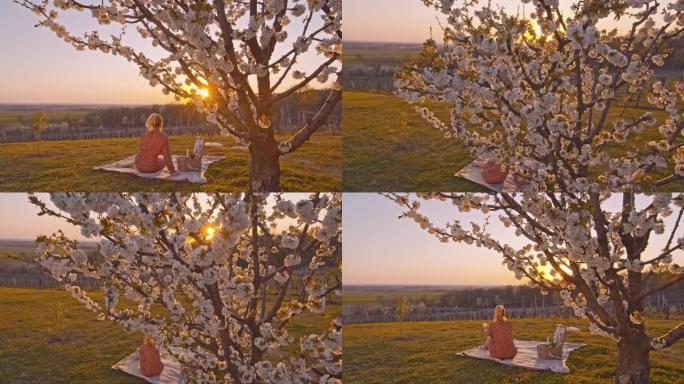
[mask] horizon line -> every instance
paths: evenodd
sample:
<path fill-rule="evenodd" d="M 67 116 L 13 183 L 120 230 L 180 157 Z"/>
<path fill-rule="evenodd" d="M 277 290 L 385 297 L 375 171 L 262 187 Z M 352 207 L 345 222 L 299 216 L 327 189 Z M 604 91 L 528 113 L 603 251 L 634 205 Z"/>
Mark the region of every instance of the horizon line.
<path fill-rule="evenodd" d="M 425 41 L 394 41 L 372 40 L 359 40 L 347 39 L 349 40 L 342 39 L 343 46 L 345 42 L 350 43 L 369 43 L 390 44 L 414 44 L 419 45 L 423 43 Z"/>

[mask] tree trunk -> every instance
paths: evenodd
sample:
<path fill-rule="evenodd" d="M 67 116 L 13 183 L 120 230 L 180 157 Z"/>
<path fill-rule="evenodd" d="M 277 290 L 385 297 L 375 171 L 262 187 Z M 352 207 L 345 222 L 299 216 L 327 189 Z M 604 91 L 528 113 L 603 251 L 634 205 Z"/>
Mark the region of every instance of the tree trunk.
<path fill-rule="evenodd" d="M 250 144 L 250 170 L 249 181 L 251 190 L 255 192 L 280 192 L 280 153 L 277 142 L 273 138 L 269 138 Z"/>
<path fill-rule="evenodd" d="M 635 335 L 625 336 L 618 343 L 618 358 L 616 376 L 616 384 L 647 384 L 649 381 L 649 372 L 650 366 L 649 362 L 650 340 L 645 334 L 640 332 Z"/>

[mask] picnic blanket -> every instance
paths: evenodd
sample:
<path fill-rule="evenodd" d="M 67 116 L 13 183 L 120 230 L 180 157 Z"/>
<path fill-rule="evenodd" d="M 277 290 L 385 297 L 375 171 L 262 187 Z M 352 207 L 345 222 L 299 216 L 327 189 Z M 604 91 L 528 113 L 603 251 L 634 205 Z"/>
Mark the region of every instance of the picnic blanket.
<path fill-rule="evenodd" d="M 112 368 L 142 379 L 150 383 L 159 384 L 182 384 L 185 382 L 181 370 L 180 363 L 167 353 L 162 353 L 162 361 L 164 365 L 164 369 L 160 375 L 151 377 L 147 377 L 142 374 L 139 367 L 138 355 L 137 351 L 127 356 L 112 367 Z"/>
<path fill-rule="evenodd" d="M 513 175 L 509 174 L 502 184 L 489 184 L 485 182 L 482 176 L 482 164 L 487 160 L 477 159 L 467 165 L 458 172 L 457 171 L 456 176 L 462 177 L 473 182 L 481 185 L 493 191 L 500 193 L 505 193 L 524 192 L 528 190 L 529 186 L 517 183 Z"/>
<path fill-rule="evenodd" d="M 124 159 L 100 166 L 93 169 L 130 174 L 143 178 L 156 179 L 164 181 L 187 181 L 191 183 L 202 184 L 208 183 L 203 173 L 214 163 L 226 158 L 222 156 L 204 156 L 202 159 L 202 171 L 196 171 L 181 172 L 177 175 L 173 176 L 166 168 L 154 173 L 145 173 L 138 171 L 135 167 L 135 155 Z M 177 168 L 177 156 L 172 154 L 173 163 Z"/>
<path fill-rule="evenodd" d="M 563 349 L 563 360 L 549 360 L 539 359 L 537 353 L 537 345 L 541 342 L 518 340 L 514 340 L 515 345 L 519 351 L 513 360 L 499 360 L 491 357 L 488 351 L 484 349 L 480 346 L 469 349 L 460 353 L 460 355 L 476 358 L 490 360 L 509 366 L 519 367 L 529 369 L 543 371 L 551 371 L 559 373 L 571 373 L 566 363 L 571 353 L 576 350 L 585 346 L 585 344 L 565 343 Z"/>

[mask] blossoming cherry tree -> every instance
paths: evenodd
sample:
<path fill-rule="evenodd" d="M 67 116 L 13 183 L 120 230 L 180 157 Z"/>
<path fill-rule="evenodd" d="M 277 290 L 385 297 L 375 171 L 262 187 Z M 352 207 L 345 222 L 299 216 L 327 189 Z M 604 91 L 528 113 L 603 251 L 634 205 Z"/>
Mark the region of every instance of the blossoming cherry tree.
<path fill-rule="evenodd" d="M 557 0 L 533 0 L 528 6 L 529 18 L 509 14 L 505 8 L 495 8 L 488 2 L 423 0 L 428 5 L 434 7 L 445 17 L 444 45 L 421 60 L 412 60 L 399 73 L 396 81 L 397 93 L 416 107 L 417 111 L 447 138 L 457 140 L 477 158 L 495 159 L 532 190 L 577 193 L 598 188 L 614 190 L 658 187 L 684 178 L 684 119 L 680 105 L 684 99 L 684 85 L 680 81 L 656 79 L 671 50 L 671 43 L 684 37 L 684 1 L 631 0 L 610 2 L 582 1 L 562 8 Z M 449 119 L 444 119 L 435 109 L 449 108 Z M 615 19 L 620 21 L 621 29 L 612 30 Z M 516 4 L 506 4 L 511 9 L 516 9 Z"/>
<path fill-rule="evenodd" d="M 402 217 L 415 221 L 423 229 L 444 243 L 457 242 L 488 249 L 499 254 L 505 266 L 519 279 L 525 281 L 532 287 L 538 287 L 543 294 L 558 292 L 566 305 L 574 309 L 575 315 L 590 320 L 590 331 L 615 339 L 618 348 L 616 378 L 618 384 L 643 384 L 649 381 L 649 352 L 669 347 L 684 337 L 684 321 L 664 335 L 651 335 L 645 323 L 645 300 L 684 279 L 684 268 L 673 261 L 673 257 L 684 255 L 684 233 L 682 220 L 684 216 L 684 195 L 657 194 L 651 197 L 624 194 L 592 193 L 578 195 L 529 193 L 519 196 L 508 194 L 479 194 L 433 193 L 420 195 L 392 194 L 385 195 L 403 208 Z M 479 218 L 468 224 L 460 222 L 461 214 L 455 214 L 453 221 L 443 224 L 435 224 L 421 208 L 423 201 L 436 201 L 445 204 L 451 203 L 458 213 L 479 212 Z M 497 220 L 516 234 L 522 241 L 503 242 L 489 230 Z M 649 248 L 649 243 L 657 242 L 663 246 L 659 249 Z M 667 278 L 660 282 L 652 277 L 656 275 Z"/>
<path fill-rule="evenodd" d="M 80 228 L 82 235 L 97 242 L 97 255 L 89 255 L 61 232 L 39 237 L 38 262 L 78 300 L 104 320 L 115 321 L 129 331 L 145 333 L 180 361 L 187 381 L 201 383 L 340 383 L 342 365 L 341 320 L 331 318 L 331 328 L 325 331 L 326 300 L 340 292 L 341 284 L 341 195 L 315 194 L 293 202 L 288 195 L 236 194 L 197 195 L 193 194 L 103 194 L 59 193 L 51 195 L 52 206 L 33 196 L 29 199 L 40 208 L 40 214 L 57 217 Z M 103 285 L 104 298 L 82 289 L 79 284 L 84 278 L 94 279 Z M 317 318 L 324 322 L 320 326 L 310 325 L 303 329 L 298 322 L 303 315 L 307 325 Z M 290 330 L 298 325 L 298 345 Z"/>
<path fill-rule="evenodd" d="M 280 191 L 280 157 L 296 150 L 324 125 L 341 98 L 341 86 L 336 78 L 341 54 L 341 37 L 342 0 L 249 0 L 245 1 L 225 0 L 109 0 L 105 1 L 67 0 L 13 0 L 41 17 L 38 25 L 52 30 L 58 37 L 79 50 L 91 50 L 118 56 L 138 66 L 141 74 L 153 86 L 160 86 L 164 93 L 173 95 L 179 100 L 192 99 L 201 112 L 224 132 L 247 144 L 250 158 L 250 189 L 257 191 Z M 279 141 L 274 128 L 274 107 L 306 87 L 319 82 L 331 89 L 313 117 L 291 137 Z M 87 13 L 97 23 L 98 29 L 80 34 L 70 32 L 70 27 L 59 21 L 72 11 Z M 145 52 L 127 39 L 127 34 L 136 34 L 149 44 Z"/>

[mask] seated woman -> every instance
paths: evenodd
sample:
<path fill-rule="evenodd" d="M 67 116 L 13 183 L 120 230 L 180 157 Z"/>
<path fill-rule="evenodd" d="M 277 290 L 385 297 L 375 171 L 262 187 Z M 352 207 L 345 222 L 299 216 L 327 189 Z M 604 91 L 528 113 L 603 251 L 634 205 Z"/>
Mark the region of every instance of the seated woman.
<path fill-rule="evenodd" d="M 159 376 L 163 371 L 164 365 L 161 360 L 161 357 L 158 349 L 156 348 L 154 339 L 152 337 L 145 335 L 144 338 L 143 345 L 138 350 L 138 355 L 141 373 L 147 377 Z"/>
<path fill-rule="evenodd" d="M 161 115 L 154 113 L 148 117 L 146 122 L 147 132 L 142 136 L 138 153 L 135 159 L 135 165 L 138 170 L 145 173 L 154 173 L 159 171 L 166 166 L 173 176 L 178 173 L 173 165 L 168 138 L 163 132 L 163 119 Z M 158 157 L 162 155 L 161 159 Z"/>
<path fill-rule="evenodd" d="M 491 357 L 501 360 L 513 359 L 517 353 L 517 349 L 514 345 L 512 331 L 512 322 L 506 317 L 506 310 L 503 305 L 499 305 L 495 308 L 493 321 L 488 327 L 488 337 L 484 348 L 488 350 Z"/>

